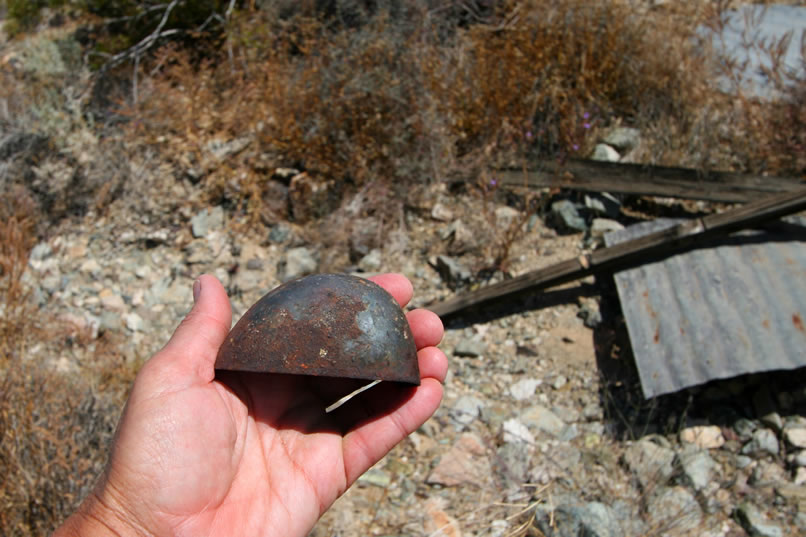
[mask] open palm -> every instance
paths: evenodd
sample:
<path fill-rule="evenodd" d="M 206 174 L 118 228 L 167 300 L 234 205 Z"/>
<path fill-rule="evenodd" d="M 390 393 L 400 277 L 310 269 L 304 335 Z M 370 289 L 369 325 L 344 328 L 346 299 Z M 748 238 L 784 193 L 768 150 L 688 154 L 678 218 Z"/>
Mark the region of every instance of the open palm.
<path fill-rule="evenodd" d="M 287 375 L 222 372 L 214 372 L 215 356 L 231 325 L 230 307 L 225 291 L 214 277 L 202 276 L 196 304 L 164 349 L 145 364 L 136 381 L 120 423 L 105 475 L 79 515 L 116 531 L 156 535 L 306 535 L 324 511 L 364 472 L 431 415 L 439 404 L 448 361 L 435 346 L 442 338 L 442 326 L 436 315 L 420 309 L 407 314 L 417 346 L 422 382 L 418 388 L 384 382 L 328 415 L 324 407 L 362 383 L 356 381 Z M 412 296 L 411 284 L 400 275 L 384 275 L 373 278 L 404 306 Z"/>

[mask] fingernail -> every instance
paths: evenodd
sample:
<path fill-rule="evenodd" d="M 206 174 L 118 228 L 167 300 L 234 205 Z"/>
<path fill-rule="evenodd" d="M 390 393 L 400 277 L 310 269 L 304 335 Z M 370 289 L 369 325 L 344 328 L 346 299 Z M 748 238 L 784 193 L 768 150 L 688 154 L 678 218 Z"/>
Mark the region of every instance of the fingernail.
<path fill-rule="evenodd" d="M 201 283 L 198 279 L 194 281 L 193 286 L 193 295 L 194 303 L 197 302 L 201 292 Z"/>

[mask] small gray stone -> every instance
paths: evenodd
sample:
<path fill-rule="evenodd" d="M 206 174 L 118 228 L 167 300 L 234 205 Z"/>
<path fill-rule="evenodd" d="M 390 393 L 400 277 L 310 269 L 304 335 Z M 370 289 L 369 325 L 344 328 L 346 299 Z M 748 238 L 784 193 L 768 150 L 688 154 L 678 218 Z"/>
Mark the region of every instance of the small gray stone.
<path fill-rule="evenodd" d="M 646 489 L 649 485 L 655 486 L 665 484 L 674 473 L 673 464 L 676 455 L 673 450 L 660 446 L 649 440 L 641 440 L 628 447 L 623 456 L 624 463 L 635 476 L 642 487 Z"/>
<path fill-rule="evenodd" d="M 607 233 L 615 231 L 623 230 L 624 226 L 620 223 L 614 220 L 603 218 L 595 218 L 591 224 L 590 233 L 593 238 L 603 238 Z"/>
<path fill-rule="evenodd" d="M 261 271 L 263 268 L 263 261 L 257 258 L 253 258 L 248 260 L 246 266 L 247 270 L 256 271 Z"/>
<path fill-rule="evenodd" d="M 744 469 L 751 465 L 754 461 L 754 459 L 745 455 L 736 455 L 735 460 L 736 467 L 739 469 Z"/>
<path fill-rule="evenodd" d="M 781 528 L 768 520 L 766 516 L 753 503 L 745 502 L 740 505 L 737 509 L 736 514 L 738 521 L 751 537 L 783 537 L 783 532 Z"/>
<path fill-rule="evenodd" d="M 635 128 L 627 127 L 617 127 L 612 130 L 603 138 L 603 142 L 619 150 L 629 150 L 635 147 L 640 142 L 640 130 Z"/>
<path fill-rule="evenodd" d="M 716 464 L 706 450 L 702 450 L 693 445 L 688 445 L 678 456 L 678 461 L 683 473 L 686 484 L 690 485 L 694 490 L 699 491 L 705 488 L 712 480 L 713 474 Z"/>
<path fill-rule="evenodd" d="M 620 160 L 621 156 L 612 146 L 602 143 L 595 145 L 594 151 L 590 158 L 597 161 L 612 162 L 617 162 Z"/>
<path fill-rule="evenodd" d="M 585 206 L 592 212 L 613 219 L 619 217 L 621 206 L 621 202 L 609 193 L 603 192 L 601 193 L 594 193 L 586 194 L 584 198 Z"/>
<path fill-rule="evenodd" d="M 664 528 L 664 534 L 674 534 L 693 531 L 701 526 L 702 520 L 702 513 L 701 508 L 695 497 L 686 488 L 677 486 L 663 489 L 649 501 L 648 514 L 651 526 Z"/>
<path fill-rule="evenodd" d="M 796 448 L 802 449 L 806 448 L 806 428 L 802 427 L 789 427 L 784 430 L 784 437 L 788 443 Z"/>
<path fill-rule="evenodd" d="M 765 453 L 773 455 L 777 455 L 779 451 L 779 444 L 774 432 L 768 429 L 758 429 L 753 433 L 750 441 L 744 445 L 741 451 L 742 454 L 749 455 L 760 453 Z"/>
<path fill-rule="evenodd" d="M 770 462 L 763 460 L 756 461 L 756 463 L 748 480 L 748 483 L 755 487 L 760 488 L 778 485 L 788 481 L 788 476 L 784 468 L 774 462 Z"/>
<path fill-rule="evenodd" d="M 757 428 L 756 423 L 751 420 L 744 418 L 739 418 L 733 423 L 733 428 L 737 435 L 744 439 L 749 439 Z"/>
<path fill-rule="evenodd" d="M 583 320 L 583 325 L 594 330 L 603 321 L 598 302 L 594 300 L 595 301 L 589 301 L 582 305 L 577 315 L 579 317 Z"/>
<path fill-rule="evenodd" d="M 600 502 L 583 503 L 579 499 L 571 497 L 566 498 L 560 497 L 551 505 L 541 502 L 535 509 L 536 520 L 535 524 L 542 533 L 549 537 L 620 537 L 624 535 L 633 535 L 627 528 L 634 526 L 630 520 L 633 516 L 632 512 L 625 518 L 621 512 Z M 644 533 L 640 530 L 637 534 Z"/>
<path fill-rule="evenodd" d="M 793 466 L 798 467 L 806 467 L 806 450 L 802 450 L 792 454 L 787 457 L 787 459 Z"/>
<path fill-rule="evenodd" d="M 780 433 L 783 428 L 783 420 L 778 412 L 771 412 L 761 417 L 760 421 L 765 425 L 770 428 L 776 432 Z"/>
<path fill-rule="evenodd" d="M 283 223 L 279 223 L 271 228 L 268 238 L 270 242 L 275 243 L 284 243 L 290 238 L 291 234 L 291 228 L 287 225 Z"/>
<path fill-rule="evenodd" d="M 375 486 L 381 488 L 387 488 L 391 483 L 391 477 L 388 473 L 380 469 L 372 468 L 358 478 L 358 483 Z"/>
<path fill-rule="evenodd" d="M 134 312 L 132 312 L 125 315 L 124 318 L 127 327 L 130 331 L 134 332 L 143 331 L 144 322 L 141 316 Z"/>
<path fill-rule="evenodd" d="M 568 231 L 575 232 L 588 230 L 584 219 L 580 215 L 574 203 L 568 200 L 559 200 L 551 204 L 551 216 L 553 223 L 563 231 Z"/>
<path fill-rule="evenodd" d="M 555 390 L 559 390 L 566 386 L 568 382 L 568 379 L 563 375 L 558 375 L 552 384 L 552 386 Z"/>
<path fill-rule="evenodd" d="M 206 207 L 191 218 L 191 223 L 192 233 L 195 238 L 202 238 L 206 236 L 210 230 L 219 227 L 223 224 L 223 211 L 221 207 L 217 207 L 210 213 Z"/>
<path fill-rule="evenodd" d="M 512 442 L 517 443 L 524 443 L 532 445 L 534 444 L 535 440 L 528 427 L 516 418 L 512 418 L 505 421 L 502 426 L 503 432 L 503 441 L 506 443 Z"/>
<path fill-rule="evenodd" d="M 525 411 L 519 416 L 521 421 L 531 428 L 547 433 L 556 437 L 561 435 L 566 425 L 557 415 L 547 408 L 541 405 L 534 405 Z"/>
<path fill-rule="evenodd" d="M 541 380 L 532 378 L 525 378 L 520 380 L 511 386 L 510 387 L 510 392 L 513 398 L 517 401 L 522 401 L 531 398 L 534 394 L 536 389 L 542 382 Z"/>
<path fill-rule="evenodd" d="M 34 246 L 29 255 L 29 261 L 41 261 L 49 257 L 52 253 L 52 248 L 47 242 L 42 242 Z"/>
<path fill-rule="evenodd" d="M 281 279 L 285 282 L 313 273 L 317 270 L 318 264 L 311 250 L 305 247 L 299 247 L 288 250 L 285 259 L 281 264 L 279 272 L 283 275 Z"/>
<path fill-rule="evenodd" d="M 369 273 L 377 272 L 381 269 L 382 263 L 382 254 L 381 250 L 376 248 L 371 250 L 368 254 L 361 258 L 358 263 L 358 267 L 361 271 Z"/>
<path fill-rule="evenodd" d="M 524 482 L 528 481 L 527 477 L 529 472 L 530 452 L 527 444 L 519 442 L 514 443 L 510 442 L 503 445 L 497 449 L 496 458 L 497 470 L 504 482 L 505 487 L 509 488 L 520 487 Z"/>
<path fill-rule="evenodd" d="M 453 289 L 464 286 L 472 279 L 472 275 L 470 271 L 456 259 L 445 255 L 441 255 L 436 257 L 435 267 L 444 281 Z"/>
<path fill-rule="evenodd" d="M 454 356 L 465 357 L 480 357 L 486 352 L 487 346 L 485 342 L 477 338 L 463 338 L 456 345 L 453 352 Z"/>
<path fill-rule="evenodd" d="M 450 411 L 450 418 L 459 425 L 464 426 L 468 425 L 478 418 L 482 409 L 486 406 L 483 401 L 473 396 L 466 395 L 459 398 Z"/>

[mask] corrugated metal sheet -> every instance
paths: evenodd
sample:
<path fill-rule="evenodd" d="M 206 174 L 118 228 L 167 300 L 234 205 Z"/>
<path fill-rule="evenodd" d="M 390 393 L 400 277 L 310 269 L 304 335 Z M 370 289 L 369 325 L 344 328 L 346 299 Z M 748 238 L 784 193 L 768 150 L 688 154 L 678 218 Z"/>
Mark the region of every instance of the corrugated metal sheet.
<path fill-rule="evenodd" d="M 796 232 L 773 232 L 749 231 L 679 254 L 614 274 L 645 397 L 649 398 L 713 380 L 761 371 L 793 369 L 806 365 L 806 226 L 795 226 Z M 661 219 L 639 224 L 605 236 L 608 246 L 674 225 L 674 220 Z"/>

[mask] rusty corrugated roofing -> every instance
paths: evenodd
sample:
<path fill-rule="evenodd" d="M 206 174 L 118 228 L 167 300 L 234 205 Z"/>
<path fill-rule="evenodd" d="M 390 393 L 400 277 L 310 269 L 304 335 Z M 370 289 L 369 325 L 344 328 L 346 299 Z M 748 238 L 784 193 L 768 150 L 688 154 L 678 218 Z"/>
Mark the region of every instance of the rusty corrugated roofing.
<path fill-rule="evenodd" d="M 798 368 L 806 365 L 806 225 L 795 225 L 794 231 L 754 231 L 744 232 L 665 259 L 616 273 L 615 279 L 645 397 L 649 398 L 718 379 L 756 372 Z M 674 225 L 674 220 L 661 219 L 639 224 L 605 236 L 608 246 Z"/>

